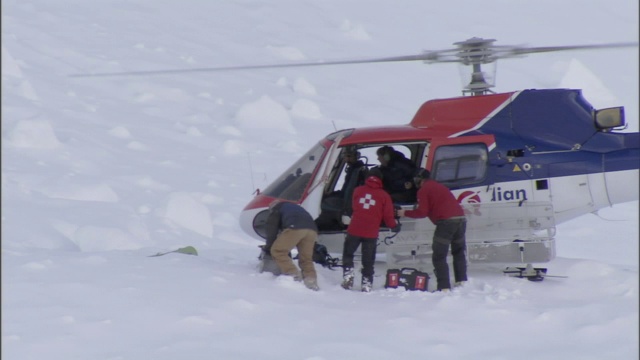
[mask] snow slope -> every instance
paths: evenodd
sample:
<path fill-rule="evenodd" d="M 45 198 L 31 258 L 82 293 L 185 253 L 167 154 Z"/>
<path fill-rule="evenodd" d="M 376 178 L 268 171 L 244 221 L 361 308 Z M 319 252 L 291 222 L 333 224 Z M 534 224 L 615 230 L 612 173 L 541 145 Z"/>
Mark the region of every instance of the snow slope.
<path fill-rule="evenodd" d="M 448 294 L 385 290 L 378 270 L 373 293 L 346 292 L 339 287 L 340 272 L 319 267 L 320 292 L 313 292 L 292 281 L 256 272 L 258 245 L 238 228 L 238 215 L 256 188 L 264 188 L 314 143 L 337 128 L 407 123 L 424 100 L 457 96 L 461 85 L 455 65 L 377 64 L 142 77 L 72 78 L 71 74 L 225 66 L 305 60 L 394 56 L 448 48 L 455 42 L 475 36 L 497 39 L 500 44 L 554 45 L 638 41 L 638 1 L 571 0 L 526 2 L 457 0 L 436 5 L 421 1 L 226 1 L 110 0 L 82 1 L 5 0 L 2 9 L 2 356 L 8 360 L 53 359 L 368 359 L 638 359 L 638 201 L 617 205 L 557 226 L 558 257 L 547 265 L 550 274 L 568 275 L 538 283 L 502 276 L 500 266 L 471 266 L 469 284 Z M 499 62 L 496 91 L 554 87 L 580 88 L 595 107 L 625 105 L 630 131 L 638 131 L 638 50 L 553 53 Z M 199 256 L 172 254 L 159 257 L 148 256 L 188 245 L 196 246 Z"/>

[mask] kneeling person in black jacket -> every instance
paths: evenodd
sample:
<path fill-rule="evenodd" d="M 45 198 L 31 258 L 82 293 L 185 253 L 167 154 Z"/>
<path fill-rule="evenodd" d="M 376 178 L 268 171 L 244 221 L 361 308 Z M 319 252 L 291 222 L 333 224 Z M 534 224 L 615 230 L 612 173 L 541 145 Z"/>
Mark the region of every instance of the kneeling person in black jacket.
<path fill-rule="evenodd" d="M 295 280 L 304 282 L 307 287 L 313 290 L 319 290 L 317 283 L 317 277 L 313 261 L 314 246 L 317 238 L 317 227 L 311 215 L 299 205 L 292 203 L 275 200 L 269 205 L 270 213 L 266 223 L 266 245 L 263 250 L 271 255 L 283 274 L 293 276 Z M 298 261 L 301 271 L 295 265 L 289 255 L 290 251 L 296 246 L 298 251 Z"/>

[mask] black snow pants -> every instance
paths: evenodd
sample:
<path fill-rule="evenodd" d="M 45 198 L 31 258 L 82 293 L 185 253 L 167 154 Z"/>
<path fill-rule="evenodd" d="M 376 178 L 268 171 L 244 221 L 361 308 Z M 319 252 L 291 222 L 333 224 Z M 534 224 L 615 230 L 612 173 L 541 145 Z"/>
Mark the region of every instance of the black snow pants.
<path fill-rule="evenodd" d="M 361 254 L 362 252 L 362 277 L 368 279 L 370 283 L 373 283 L 374 267 L 377 245 L 377 238 L 366 238 L 354 236 L 347 234 L 344 242 L 342 262 L 344 269 L 352 269 L 354 266 L 354 255 L 359 246 L 362 245 Z"/>
<path fill-rule="evenodd" d="M 437 288 L 438 290 L 451 288 L 449 273 L 449 267 L 447 263 L 447 257 L 450 245 L 453 259 L 454 278 L 456 282 L 467 280 L 466 245 L 466 240 L 465 236 L 466 228 L 466 218 L 462 217 L 453 218 L 441 220 L 437 222 L 433 240 L 432 248 L 433 252 L 432 257 L 432 261 L 437 281 Z"/>

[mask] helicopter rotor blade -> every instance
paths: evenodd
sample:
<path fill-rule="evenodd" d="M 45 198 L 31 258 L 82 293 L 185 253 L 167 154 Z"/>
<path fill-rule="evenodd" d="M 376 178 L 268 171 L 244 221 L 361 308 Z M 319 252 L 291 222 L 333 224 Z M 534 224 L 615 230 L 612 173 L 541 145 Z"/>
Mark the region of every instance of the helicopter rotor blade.
<path fill-rule="evenodd" d="M 196 68 L 141 71 L 115 72 L 109 73 L 97 73 L 77 74 L 69 75 L 69 77 L 102 77 L 125 76 L 136 76 L 155 75 L 206 72 L 245 70 L 281 68 L 319 66 L 334 65 L 357 64 L 370 63 L 393 62 L 425 60 L 425 54 L 420 54 L 416 55 L 412 55 L 389 57 L 361 59 L 352 59 L 329 61 L 325 61 L 321 60 L 312 62 L 305 62 L 259 65 L 219 67 Z"/>
<path fill-rule="evenodd" d="M 279 64 L 214 67 L 157 70 L 75 74 L 68 76 L 73 78 L 92 77 L 143 76 L 208 72 L 265 69 L 336 65 L 393 62 L 422 61 L 428 64 L 437 63 L 447 63 L 456 62 L 465 64 L 490 63 L 502 58 L 506 58 L 535 53 L 590 49 L 637 47 L 637 42 L 614 43 L 594 45 L 577 45 L 542 47 L 508 46 L 497 46 L 492 44 L 493 39 L 472 38 L 466 41 L 455 43 L 459 48 L 434 51 L 426 51 L 420 54 L 389 57 L 339 60 L 283 63 Z"/>
<path fill-rule="evenodd" d="M 589 45 L 575 45 L 561 46 L 539 47 L 516 47 L 509 49 L 505 51 L 505 56 L 514 55 L 514 56 L 535 53 L 551 52 L 576 50 L 593 49 L 619 48 L 636 47 L 639 45 L 637 42 L 627 42 L 623 43 L 616 43 Z"/>

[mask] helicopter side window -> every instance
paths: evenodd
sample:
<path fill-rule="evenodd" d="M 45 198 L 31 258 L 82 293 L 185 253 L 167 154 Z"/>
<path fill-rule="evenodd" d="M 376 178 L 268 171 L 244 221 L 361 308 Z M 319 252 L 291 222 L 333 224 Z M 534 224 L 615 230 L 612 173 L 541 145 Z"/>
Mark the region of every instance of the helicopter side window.
<path fill-rule="evenodd" d="M 462 145 L 456 145 L 442 146 L 437 149 L 434 156 L 434 164 L 432 168 L 433 178 L 437 181 L 451 188 L 477 183 L 483 181 L 486 175 L 488 158 L 486 145 L 482 144 L 466 144 Z"/>
<path fill-rule="evenodd" d="M 311 149 L 288 169 L 275 181 L 264 190 L 265 195 L 286 200 L 295 201 L 299 200 L 303 196 L 304 190 L 308 187 L 313 172 L 318 165 L 322 155 L 326 150 L 320 143 Z"/>

